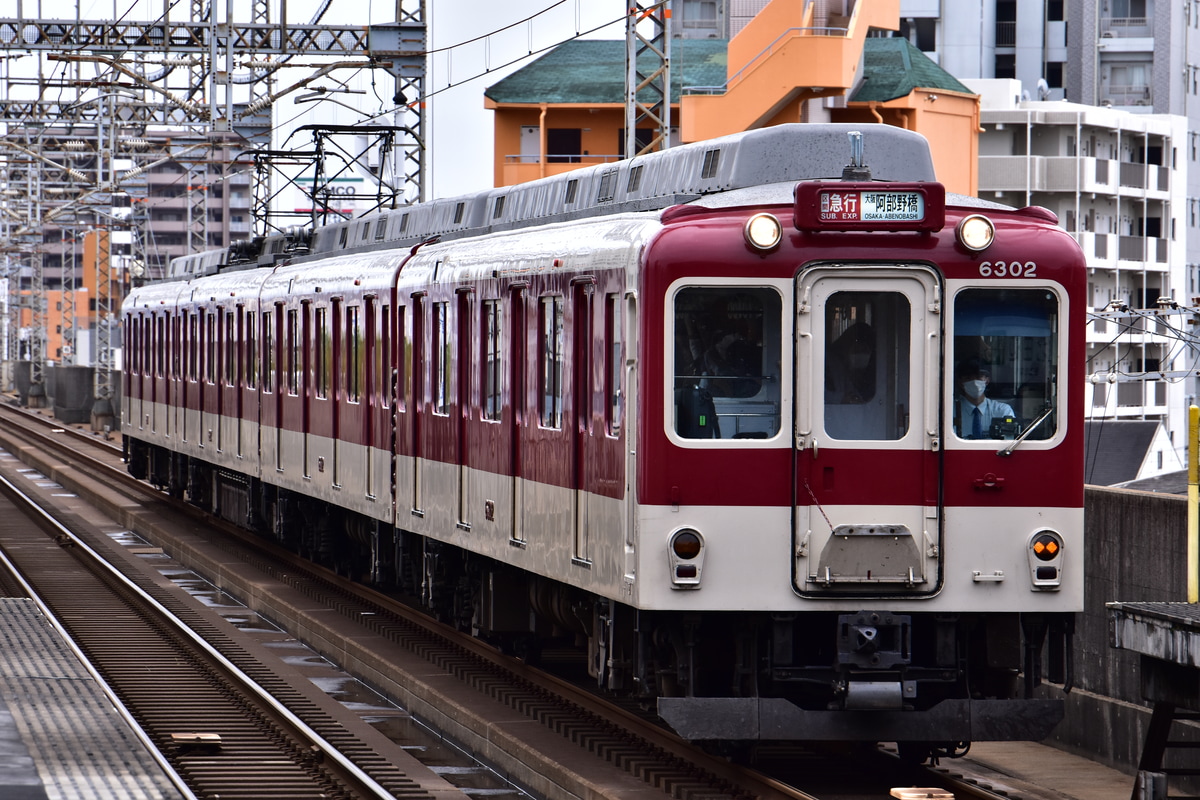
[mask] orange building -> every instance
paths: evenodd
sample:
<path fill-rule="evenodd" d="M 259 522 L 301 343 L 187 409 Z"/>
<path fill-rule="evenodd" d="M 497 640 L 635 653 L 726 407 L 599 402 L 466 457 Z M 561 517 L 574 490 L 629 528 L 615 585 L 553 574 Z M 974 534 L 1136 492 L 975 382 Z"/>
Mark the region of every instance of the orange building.
<path fill-rule="evenodd" d="M 90 230 L 83 235 L 82 275 L 77 275 L 77 285 L 70 295 L 63 289 L 45 289 L 45 359 L 49 362 L 62 363 L 72 357 L 66 335 L 73 326 L 78 344 L 83 347 L 85 340 L 89 341 L 96 324 L 96 302 L 104 287 L 99 286 L 98 269 L 100 259 L 109 257 L 108 230 Z M 33 313 L 29 306 L 30 291 L 22 290 L 23 299 L 19 313 L 19 325 L 23 330 L 32 326 Z M 119 290 L 122 295 L 128 291 L 126 286 Z M 108 292 L 112 292 L 115 287 L 108 287 Z"/>
<path fill-rule="evenodd" d="M 773 0 L 730 41 L 674 39 L 671 52 L 673 142 L 693 142 L 740 131 L 793 122 L 881 122 L 916 131 L 929 138 L 938 176 L 951 192 L 976 194 L 979 98 L 904 39 L 881 36 L 899 25 L 899 0 L 843 0 L 844 15 L 827 11 L 838 3 L 813 4 L 804 0 Z M 485 106 L 495 112 L 495 186 L 511 185 L 624 156 L 625 45 L 623 41 L 570 41 L 485 90 Z"/>

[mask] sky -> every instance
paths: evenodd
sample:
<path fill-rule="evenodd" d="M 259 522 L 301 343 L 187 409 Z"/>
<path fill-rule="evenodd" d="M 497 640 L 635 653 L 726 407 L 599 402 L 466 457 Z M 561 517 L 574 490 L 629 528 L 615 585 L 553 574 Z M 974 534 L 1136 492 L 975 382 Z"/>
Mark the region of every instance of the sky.
<path fill-rule="evenodd" d="M 534 20 L 478 42 L 431 55 L 427 84 L 434 91 L 453 83 L 468 81 L 432 97 L 433 181 L 434 196 L 447 196 L 492 186 L 493 166 L 492 113 L 483 108 L 485 88 L 531 60 L 527 58 L 515 66 L 504 66 L 512 60 L 615 20 L 619 22 L 588 38 L 623 39 L 625 0 L 567 0 Z M 427 0 L 427 22 L 435 48 L 456 44 L 495 31 L 554 5 L 557 0 L 512 0 L 503 3 L 492 0 Z"/>
<path fill-rule="evenodd" d="M 487 87 L 533 59 L 529 55 L 581 33 L 616 22 L 588 38 L 623 39 L 626 2 L 618 0 L 425 0 L 425 17 L 430 55 L 427 64 L 425 122 L 427 200 L 491 188 L 494 162 L 492 113 L 484 109 L 483 93 Z M 372 86 L 370 71 L 355 75 L 348 70 L 335 73 L 336 80 L 345 80 L 354 93 L 326 94 L 332 101 L 293 106 L 290 98 L 305 93 L 302 89 L 276 103 L 276 122 L 351 124 L 387 108 L 395 90 L 391 77 L 376 70 Z M 59 19 L 153 21 L 169 7 L 172 18 L 185 18 L 191 0 L 0 0 L 0 17 Z M 394 21 L 397 0 L 336 0 L 318 24 L 361 25 Z M 234 22 L 249 22 L 249 0 L 211 0 L 223 21 L 231 8 Z M 320 0 L 286 0 L 288 22 L 309 22 Z M 290 83 L 307 74 L 303 68 L 290 70 L 280 83 Z M 278 20 L 282 0 L 271 0 L 273 22 Z M 332 89 L 337 81 L 326 79 L 320 82 Z M 296 119 L 305 110 L 310 116 Z"/>

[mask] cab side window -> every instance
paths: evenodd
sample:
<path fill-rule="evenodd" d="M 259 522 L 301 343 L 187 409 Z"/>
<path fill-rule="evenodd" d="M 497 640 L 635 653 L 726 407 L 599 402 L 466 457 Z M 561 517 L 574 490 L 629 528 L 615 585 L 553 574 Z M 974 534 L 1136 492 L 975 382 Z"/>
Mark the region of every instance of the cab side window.
<path fill-rule="evenodd" d="M 672 375 L 674 403 L 674 432 L 685 439 L 767 439 L 780 431 L 781 318 L 782 300 L 776 289 L 738 287 L 688 287 L 679 290 L 674 297 Z"/>

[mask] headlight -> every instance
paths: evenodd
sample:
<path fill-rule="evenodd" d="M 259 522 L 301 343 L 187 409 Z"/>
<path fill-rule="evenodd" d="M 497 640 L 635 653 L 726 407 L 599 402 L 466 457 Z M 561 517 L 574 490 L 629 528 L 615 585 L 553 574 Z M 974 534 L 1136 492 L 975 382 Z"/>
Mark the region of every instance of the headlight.
<path fill-rule="evenodd" d="M 774 215 L 767 213 L 760 213 L 754 215 L 747 220 L 744 229 L 744 235 L 746 240 L 751 246 L 760 251 L 768 251 L 776 247 L 782 239 L 782 227 L 780 221 Z"/>
<path fill-rule="evenodd" d="M 995 234 L 994 224 L 985 216 L 974 214 L 963 218 L 956 227 L 956 236 L 960 244 L 967 249 L 976 252 L 984 251 L 992 244 Z"/>

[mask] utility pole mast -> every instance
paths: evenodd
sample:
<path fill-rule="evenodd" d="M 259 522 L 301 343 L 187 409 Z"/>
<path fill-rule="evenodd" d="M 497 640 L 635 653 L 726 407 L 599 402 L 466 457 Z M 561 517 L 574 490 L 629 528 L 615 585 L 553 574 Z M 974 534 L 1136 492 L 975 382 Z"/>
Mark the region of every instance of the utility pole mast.
<path fill-rule="evenodd" d="M 667 149 L 670 145 L 671 110 L 670 46 L 671 0 L 650 3 L 643 0 L 635 0 L 630 6 L 626 22 L 627 65 L 626 96 L 625 157 Z M 642 146 L 638 141 L 638 125 L 646 120 L 650 121 L 649 138 Z"/>

